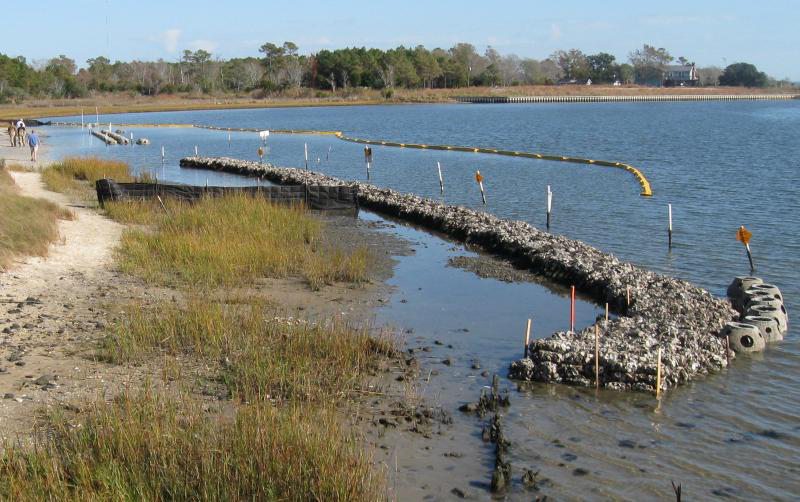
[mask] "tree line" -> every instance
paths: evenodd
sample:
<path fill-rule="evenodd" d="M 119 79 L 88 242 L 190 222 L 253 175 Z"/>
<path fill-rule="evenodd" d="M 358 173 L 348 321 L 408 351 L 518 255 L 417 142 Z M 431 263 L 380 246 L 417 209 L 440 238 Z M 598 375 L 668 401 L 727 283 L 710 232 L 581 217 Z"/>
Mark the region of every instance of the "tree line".
<path fill-rule="evenodd" d="M 357 88 L 381 89 L 388 98 L 395 88 L 457 88 L 475 86 L 510 86 L 592 81 L 597 84 L 622 83 L 659 84 L 666 66 L 671 63 L 690 64 L 686 57 L 675 58 L 665 49 L 647 45 L 630 53 L 627 62 L 618 61 L 609 53 L 585 54 L 579 49 L 559 50 L 542 60 L 501 54 L 490 46 L 481 55 L 472 44 L 459 43 L 448 49 L 428 49 L 421 45 L 413 48 L 399 47 L 387 50 L 360 47 L 326 50 L 308 55 L 300 54 L 297 44 L 287 41 L 282 44 L 266 43 L 259 48 L 259 56 L 223 60 L 204 50 L 184 50 L 178 61 L 111 61 L 103 56 L 88 59 L 84 68 L 79 68 L 75 61 L 63 55 L 45 61 L 29 62 L 22 56 L 14 57 L 0 54 L 0 101 L 16 101 L 30 97 L 77 98 L 100 92 L 133 92 L 145 95 L 176 93 L 244 93 L 258 91 L 268 94 L 303 88 L 322 91 L 345 91 Z M 736 63 L 724 69 L 712 66 L 697 69 L 700 85 L 730 85 L 765 86 L 777 83 L 748 63 Z"/>

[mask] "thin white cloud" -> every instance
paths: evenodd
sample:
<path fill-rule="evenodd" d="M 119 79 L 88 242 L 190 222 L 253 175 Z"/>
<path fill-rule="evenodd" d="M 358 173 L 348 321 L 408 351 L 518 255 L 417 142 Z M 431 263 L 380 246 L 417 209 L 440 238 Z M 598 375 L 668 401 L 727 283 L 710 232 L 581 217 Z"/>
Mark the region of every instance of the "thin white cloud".
<path fill-rule="evenodd" d="M 163 38 L 164 48 L 166 52 L 171 53 L 176 52 L 181 33 L 181 29 L 168 29 L 162 34 Z"/>
<path fill-rule="evenodd" d="M 551 35 L 551 39 L 556 40 L 560 39 L 561 37 L 561 29 L 559 24 L 553 23 L 552 22 L 550 31 Z"/>

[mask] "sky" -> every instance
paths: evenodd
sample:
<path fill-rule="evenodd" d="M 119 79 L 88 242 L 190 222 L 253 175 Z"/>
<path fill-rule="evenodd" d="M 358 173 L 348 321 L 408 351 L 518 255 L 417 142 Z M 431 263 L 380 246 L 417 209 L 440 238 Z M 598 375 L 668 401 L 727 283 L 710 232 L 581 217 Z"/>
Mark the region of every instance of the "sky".
<path fill-rule="evenodd" d="M 607 52 L 626 62 L 629 53 L 645 44 L 666 48 L 674 57 L 683 56 L 701 66 L 725 66 L 737 62 L 750 62 L 772 77 L 800 81 L 800 7 L 797 0 L 764 0 L 760 2 L 733 0 L 672 0 L 661 2 L 622 0 L 503 1 L 445 0 L 365 1 L 349 0 L 257 1 L 159 0 L 48 0 L 11 2 L 4 0 L 0 18 L 0 30 L 6 35 L 0 43 L 0 53 L 37 62 L 64 54 L 85 68 L 87 59 L 103 55 L 112 60 L 178 60 L 183 49 L 204 49 L 221 58 L 259 56 L 258 47 L 267 42 L 294 41 L 303 53 L 354 46 L 386 49 L 404 45 L 448 48 L 460 42 L 472 43 L 482 53 L 488 45 L 503 53 L 542 60 L 558 49 L 578 48 L 587 54 Z"/>

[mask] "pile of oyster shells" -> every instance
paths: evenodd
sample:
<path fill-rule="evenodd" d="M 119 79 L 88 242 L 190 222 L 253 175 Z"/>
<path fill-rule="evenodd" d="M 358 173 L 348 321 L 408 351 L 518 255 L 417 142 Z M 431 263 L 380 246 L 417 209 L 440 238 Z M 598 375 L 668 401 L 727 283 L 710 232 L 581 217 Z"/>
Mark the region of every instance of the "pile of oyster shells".
<path fill-rule="evenodd" d="M 527 357 L 510 364 L 510 378 L 582 385 L 595 385 L 595 326 L 599 333 L 599 384 L 603 387 L 617 389 L 655 390 L 658 361 L 658 347 L 662 349 L 661 389 L 685 383 L 701 375 L 725 368 L 736 354 L 728 348 L 727 338 L 721 331 L 726 324 L 740 316 L 728 300 L 716 298 L 705 290 L 689 283 L 634 266 L 582 242 L 542 231 L 525 222 L 502 219 L 490 214 L 356 181 L 347 182 L 315 172 L 229 158 L 188 157 L 181 160 L 181 167 L 209 169 L 260 177 L 279 184 L 349 185 L 357 189 L 359 204 L 366 208 L 428 227 L 528 266 L 531 271 L 563 285 L 572 286 L 601 305 L 606 304 L 621 317 L 607 321 L 603 320 L 578 332 L 557 332 L 548 337 L 530 343 Z"/>

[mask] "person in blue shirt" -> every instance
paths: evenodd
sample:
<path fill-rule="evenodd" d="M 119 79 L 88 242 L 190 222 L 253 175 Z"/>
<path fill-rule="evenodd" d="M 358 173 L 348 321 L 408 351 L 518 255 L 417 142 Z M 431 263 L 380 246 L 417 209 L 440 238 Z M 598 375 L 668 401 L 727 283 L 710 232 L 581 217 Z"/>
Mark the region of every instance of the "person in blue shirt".
<path fill-rule="evenodd" d="M 37 152 L 40 141 L 37 134 L 36 134 L 35 130 L 31 130 L 31 132 L 28 136 L 28 143 L 30 147 L 31 153 L 31 161 L 36 163 L 37 157 Z"/>

